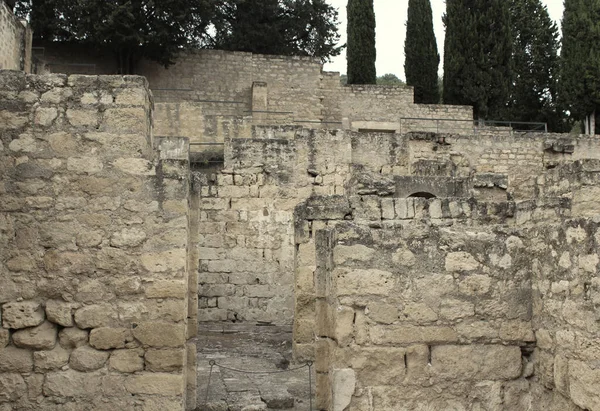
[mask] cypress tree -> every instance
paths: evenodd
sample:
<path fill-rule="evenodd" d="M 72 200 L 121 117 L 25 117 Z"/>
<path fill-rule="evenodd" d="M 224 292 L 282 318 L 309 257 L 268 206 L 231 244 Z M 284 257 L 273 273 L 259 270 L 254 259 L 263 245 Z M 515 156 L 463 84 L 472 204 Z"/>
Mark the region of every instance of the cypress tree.
<path fill-rule="evenodd" d="M 572 117 L 578 120 L 584 120 L 586 134 L 595 134 L 595 116 L 600 103 L 600 0 L 565 0 L 565 6 L 562 25 L 563 36 L 561 58 L 560 97 L 570 112 Z"/>
<path fill-rule="evenodd" d="M 473 105 L 475 117 L 481 119 L 486 118 L 503 119 L 506 113 L 509 97 L 512 45 L 509 8 L 506 0 L 447 0 L 444 20 L 446 31 L 444 60 L 443 101 L 448 104 Z"/>
<path fill-rule="evenodd" d="M 376 58 L 375 35 L 375 26 L 376 26 L 373 0 L 348 0 L 347 9 L 347 17 L 348 21 L 347 32 L 348 36 L 347 45 L 347 66 L 348 84 L 376 84 L 377 78 L 375 64 Z"/>
<path fill-rule="evenodd" d="M 414 97 L 415 103 L 424 104 L 437 104 L 439 100 L 438 69 L 440 59 L 434 32 L 431 5 L 429 0 L 409 0 L 408 7 L 408 14 L 405 45 L 405 63 L 404 67 L 407 85 L 414 87 Z"/>
<path fill-rule="evenodd" d="M 557 25 L 550 18 L 547 8 L 538 0 L 511 0 L 510 7 L 513 42 L 513 77 L 509 111 L 511 120 L 534 122 L 547 122 L 552 131 L 562 131 L 564 117 L 557 107 L 557 92 L 559 63 L 558 50 L 559 46 Z"/>

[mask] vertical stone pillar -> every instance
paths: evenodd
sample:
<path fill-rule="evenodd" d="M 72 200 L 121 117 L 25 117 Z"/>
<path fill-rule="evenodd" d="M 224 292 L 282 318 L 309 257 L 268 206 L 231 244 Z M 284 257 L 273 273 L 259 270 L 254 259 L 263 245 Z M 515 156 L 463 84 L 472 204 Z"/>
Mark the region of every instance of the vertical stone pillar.
<path fill-rule="evenodd" d="M 263 123 L 268 120 L 268 86 L 266 82 L 254 81 L 252 87 L 252 111 L 253 119 L 255 124 L 259 124 Z"/>

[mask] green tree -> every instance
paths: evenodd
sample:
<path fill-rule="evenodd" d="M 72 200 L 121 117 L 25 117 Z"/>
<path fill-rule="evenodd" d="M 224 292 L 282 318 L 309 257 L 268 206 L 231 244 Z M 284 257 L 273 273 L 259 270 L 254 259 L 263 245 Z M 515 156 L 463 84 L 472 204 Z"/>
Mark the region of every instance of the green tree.
<path fill-rule="evenodd" d="M 446 0 L 446 13 L 443 18 L 446 30 L 444 61 L 443 101 L 448 104 L 474 105 L 475 118 L 487 118 L 502 119 L 506 114 L 510 88 L 512 43 L 508 2 L 504 0 Z"/>
<path fill-rule="evenodd" d="M 531 122 L 547 122 L 551 131 L 564 131 L 567 126 L 564 120 L 564 114 L 557 108 L 557 97 L 559 62 L 558 52 L 559 46 L 559 36 L 557 27 L 550 17 L 547 8 L 538 0 L 511 0 L 510 4 L 513 44 L 513 57 L 511 93 L 509 107 L 509 116 L 511 120 Z"/>
<path fill-rule="evenodd" d="M 377 79 L 376 84 L 379 85 L 388 85 L 399 86 L 407 84 L 399 78 L 394 74 L 390 73 L 388 73 L 381 76 L 378 76 Z"/>
<path fill-rule="evenodd" d="M 167 66 L 173 63 L 174 58 L 181 49 L 188 47 L 198 47 L 212 16 L 215 0 L 42 0 L 32 2 L 21 0 L 19 10 L 30 13 L 33 28 L 39 33 L 37 37 L 52 41 L 65 41 L 83 43 L 94 49 L 105 48 L 113 51 L 121 73 L 127 74 L 135 72 L 136 63 L 142 58 L 147 58 Z"/>
<path fill-rule="evenodd" d="M 347 9 L 348 26 L 347 27 L 347 66 L 348 84 L 376 84 L 377 77 L 375 64 L 376 60 L 375 31 L 376 25 L 373 0 L 348 0 Z"/>
<path fill-rule="evenodd" d="M 315 56 L 325 61 L 340 54 L 344 46 L 339 46 L 338 19 L 338 11 L 323 0 L 231 0 L 219 2 L 213 22 L 214 34 L 209 43 L 210 47 L 227 50 L 243 51 L 266 54 Z"/>
<path fill-rule="evenodd" d="M 559 96 L 574 119 L 583 120 L 586 134 L 595 134 L 596 113 L 600 102 L 600 0 L 565 0 L 565 6 L 562 27 L 561 76 L 560 74 Z"/>
<path fill-rule="evenodd" d="M 404 49 L 405 55 L 405 62 L 404 66 L 407 85 L 414 87 L 415 103 L 424 104 L 437 104 L 440 100 L 438 81 L 439 56 L 434 32 L 431 5 L 429 0 L 409 0 L 408 7 L 408 17 L 406 25 L 406 37 Z"/>

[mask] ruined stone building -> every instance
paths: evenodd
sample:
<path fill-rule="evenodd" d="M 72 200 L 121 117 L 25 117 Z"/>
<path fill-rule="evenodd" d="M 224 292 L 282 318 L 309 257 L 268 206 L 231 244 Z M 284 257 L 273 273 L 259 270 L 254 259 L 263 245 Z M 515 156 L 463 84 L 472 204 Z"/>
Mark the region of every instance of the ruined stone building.
<path fill-rule="evenodd" d="M 341 411 L 455 410 L 482 411 L 600 411 L 600 141 L 597 137 L 515 132 L 508 128 L 475 128 L 469 107 L 414 105 L 411 87 L 340 86 L 338 73 L 326 73 L 315 59 L 204 51 L 187 54 L 168 70 L 146 62 L 139 68 L 144 76 L 112 76 L 108 60 L 44 47 L 34 65 L 40 74 L 27 74 L 19 64 L 0 73 L 0 411 L 35 410 L 150 410 L 267 409 L 269 403 L 242 395 L 245 405 L 222 402 L 223 408 L 204 404 L 207 358 L 197 358 L 203 333 L 212 327 L 260 325 L 292 327 L 292 365 L 314 360 L 314 409 Z M 0 61 L 26 61 L 9 43 L 14 23 L 0 1 Z M 294 409 L 309 409 L 306 401 Z"/>

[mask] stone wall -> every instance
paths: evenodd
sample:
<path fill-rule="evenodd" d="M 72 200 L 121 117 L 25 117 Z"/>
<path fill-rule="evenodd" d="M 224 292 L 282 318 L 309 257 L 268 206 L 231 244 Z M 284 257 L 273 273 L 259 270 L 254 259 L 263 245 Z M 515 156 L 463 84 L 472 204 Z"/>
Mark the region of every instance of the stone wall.
<path fill-rule="evenodd" d="M 533 229 L 528 247 L 530 251 L 530 268 L 534 285 L 533 292 L 534 326 L 537 342 L 535 357 L 536 369 L 536 390 L 533 395 L 541 404 L 540 409 L 600 410 L 600 399 L 597 388 L 600 384 L 600 346 L 598 336 L 600 332 L 598 308 L 600 304 L 600 278 L 598 274 L 598 254 L 599 228 L 598 223 L 591 219 L 575 219 L 559 224 Z"/>
<path fill-rule="evenodd" d="M 183 54 L 167 69 L 152 62 L 142 61 L 137 69 L 138 73 L 147 77 L 156 99 L 155 123 L 161 135 L 177 135 L 187 137 L 197 143 L 222 143 L 228 136 L 226 127 L 218 128 L 219 122 L 242 124 L 249 128 L 253 125 L 300 125 L 306 128 L 397 131 L 395 132 L 420 131 L 438 132 L 442 130 L 468 135 L 473 133 L 472 108 L 464 106 L 420 105 L 414 104 L 412 87 L 360 86 L 341 86 L 339 73 L 323 72 L 321 62 L 316 58 L 260 55 L 249 53 L 212 50 L 198 50 Z M 44 44 L 44 55 L 40 57 L 50 71 L 79 73 L 88 69 L 93 74 L 107 74 L 116 72 L 116 68 L 110 55 L 78 49 L 74 53 L 70 45 Z M 201 132 L 207 130 L 207 124 L 216 124 L 206 136 Z M 205 147 L 195 147 L 201 152 Z M 182 111 L 190 114 L 182 117 Z"/>
<path fill-rule="evenodd" d="M 597 161 L 583 158 L 596 156 L 599 140 L 546 134 L 491 134 L 485 137 L 426 133 L 392 134 L 318 130 L 295 127 L 253 127 L 251 139 L 232 138 L 225 141 L 225 162 L 222 169 L 198 166 L 193 193 L 199 208 L 199 321 L 263 322 L 294 325 L 294 351 L 296 360 L 317 359 L 320 409 L 395 409 L 399 406 L 467 409 L 471 405 L 503 404 L 494 409 L 518 410 L 549 403 L 555 395 L 537 375 L 543 351 L 536 350 L 536 321 L 545 317 L 536 306 L 537 278 L 531 269 L 530 228 L 562 223 L 570 218 L 597 216 Z M 587 398 L 574 404 L 595 404 L 589 386 L 596 379 L 593 368 L 577 375 Z M 565 395 L 556 403 L 578 409 Z M 587 339 L 598 334 L 588 330 Z"/>
<path fill-rule="evenodd" d="M 346 196 L 347 209 L 337 220 L 351 219 L 379 224 L 398 219 L 413 219 L 434 209 L 435 219 L 492 222 L 523 224 L 550 218 L 555 220 L 569 215 L 570 209 L 558 207 L 560 201 L 537 199 L 536 175 L 557 162 L 583 155 L 598 141 L 581 139 L 574 143 L 573 155 L 543 150 L 555 136 L 537 134 L 492 136 L 478 144 L 473 144 L 474 137 L 412 133 L 404 135 L 315 130 L 292 127 L 254 127 L 250 138 L 233 138 L 225 141 L 225 162 L 222 170 L 198 163 L 194 194 L 199 197 L 200 219 L 200 317 L 202 321 L 264 321 L 290 324 L 294 315 L 299 320 L 299 307 L 294 308 L 294 257 L 290 250 L 300 247 L 295 239 L 294 208 L 311 196 Z M 423 192 L 456 199 L 435 201 L 431 207 L 406 197 Z"/>
<path fill-rule="evenodd" d="M 340 223 L 333 229 L 317 231 L 315 238 L 317 272 L 315 277 L 317 332 L 317 396 L 319 409 L 386 410 L 442 409 L 494 409 L 501 404 L 505 410 L 527 409 L 521 406 L 522 399 L 528 392 L 527 378 L 534 372 L 531 356 L 535 339 L 531 324 L 531 285 L 528 272 L 523 266 L 528 257 L 520 237 L 503 228 L 450 226 L 431 227 L 417 220 L 400 222 L 395 228 L 375 230 L 366 226 Z"/>
<path fill-rule="evenodd" d="M 19 21 L 14 15 L 12 11 L 4 1 L 0 1 L 0 69 L 21 70 L 31 72 L 31 62 L 32 32 L 26 21 Z"/>
<path fill-rule="evenodd" d="M 127 410 L 182 410 L 195 407 L 195 345 L 187 343 L 195 328 L 196 306 L 190 313 L 188 303 L 188 281 L 196 282 L 196 275 L 187 276 L 189 156 L 186 139 L 152 140 L 151 115 L 152 102 L 145 78 L 130 76 L 35 76 L 4 70 L 0 74 L 0 319 L 0 410 L 104 410 L 117 408 Z"/>

